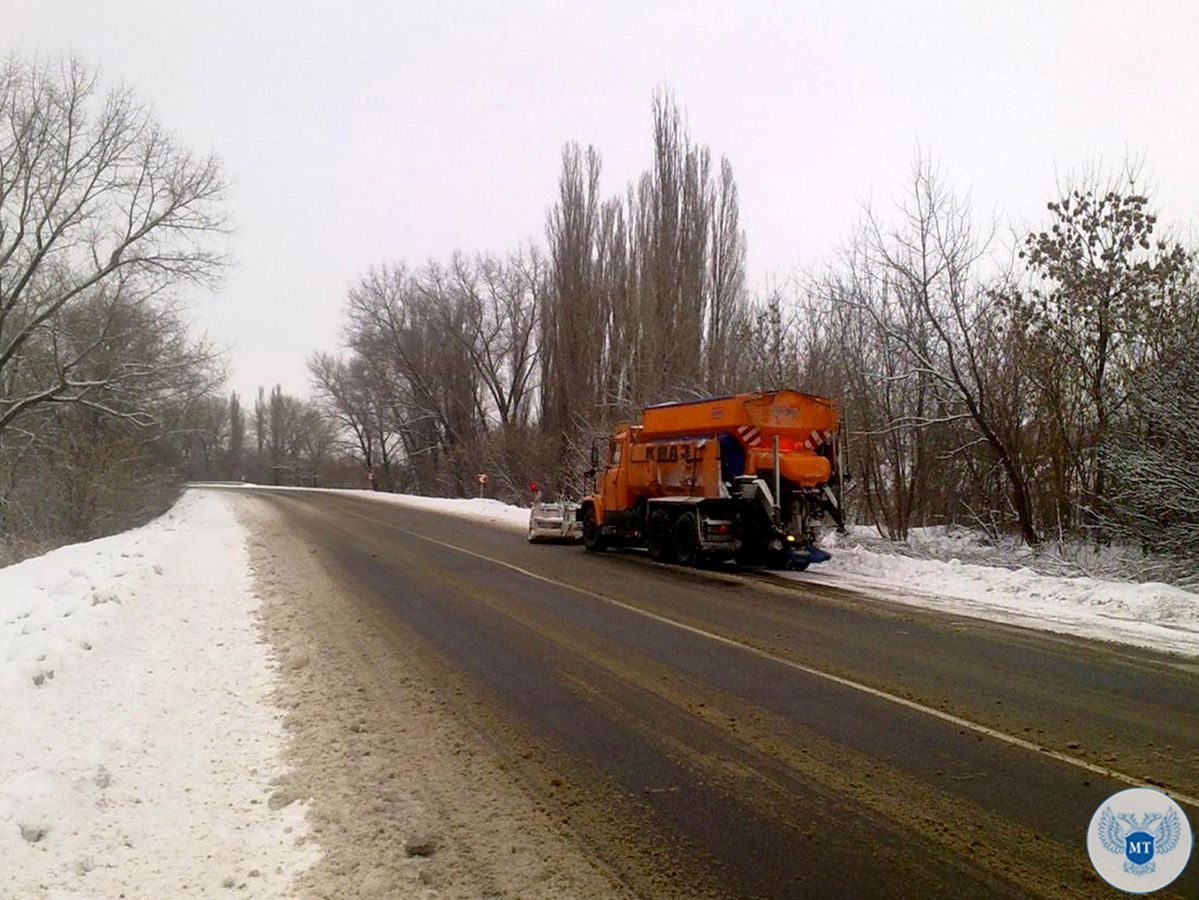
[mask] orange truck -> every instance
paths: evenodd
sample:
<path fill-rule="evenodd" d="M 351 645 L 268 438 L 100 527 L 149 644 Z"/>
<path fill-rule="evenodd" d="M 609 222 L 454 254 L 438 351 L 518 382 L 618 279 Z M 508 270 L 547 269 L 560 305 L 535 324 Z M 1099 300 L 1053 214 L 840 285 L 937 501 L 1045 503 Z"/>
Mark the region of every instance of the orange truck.
<path fill-rule="evenodd" d="M 653 560 L 697 567 L 733 559 L 742 564 L 801 569 L 830 557 L 815 545 L 814 523 L 826 514 L 841 526 L 838 454 L 838 418 L 835 405 L 826 399 L 789 390 L 782 390 L 652 406 L 643 410 L 640 424 L 619 426 L 608 441 L 606 464 L 601 468 L 599 443 L 592 446 L 594 493 L 582 500 L 577 513 L 586 549 L 596 552 L 617 545 L 647 546 Z"/>

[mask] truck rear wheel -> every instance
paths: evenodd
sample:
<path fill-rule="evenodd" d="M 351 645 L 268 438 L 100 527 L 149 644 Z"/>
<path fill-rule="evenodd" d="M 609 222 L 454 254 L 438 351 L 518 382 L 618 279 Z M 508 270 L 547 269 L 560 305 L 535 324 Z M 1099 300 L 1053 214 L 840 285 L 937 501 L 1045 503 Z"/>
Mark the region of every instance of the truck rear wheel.
<path fill-rule="evenodd" d="M 593 552 L 600 552 L 604 550 L 606 545 L 596 518 L 594 507 L 589 506 L 586 511 L 583 523 L 583 541 L 587 550 Z"/>
<path fill-rule="evenodd" d="M 651 559 L 656 562 L 663 563 L 669 563 L 674 560 L 675 552 L 673 531 L 669 514 L 664 510 L 659 509 L 650 514 L 646 528 L 646 541 Z"/>
<path fill-rule="evenodd" d="M 698 521 L 696 514 L 692 512 L 687 512 L 679 516 L 674 530 L 675 538 L 674 542 L 677 559 L 681 565 L 698 567 L 703 565 L 704 557 L 699 544 Z"/>

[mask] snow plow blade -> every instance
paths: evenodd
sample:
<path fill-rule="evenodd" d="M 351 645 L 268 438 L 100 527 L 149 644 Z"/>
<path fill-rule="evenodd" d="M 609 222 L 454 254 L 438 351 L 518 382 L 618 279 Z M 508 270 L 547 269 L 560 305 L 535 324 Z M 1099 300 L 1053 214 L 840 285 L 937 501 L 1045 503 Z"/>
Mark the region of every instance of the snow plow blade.
<path fill-rule="evenodd" d="M 831 554 L 815 546 L 809 546 L 798 549 L 794 549 L 789 552 L 788 567 L 795 571 L 805 571 L 810 564 L 825 562 L 831 559 Z"/>
<path fill-rule="evenodd" d="M 581 541 L 583 536 L 582 523 L 576 519 L 579 504 L 570 502 L 550 503 L 537 502 L 533 504 L 530 513 L 527 541 L 534 543 L 576 543 Z"/>

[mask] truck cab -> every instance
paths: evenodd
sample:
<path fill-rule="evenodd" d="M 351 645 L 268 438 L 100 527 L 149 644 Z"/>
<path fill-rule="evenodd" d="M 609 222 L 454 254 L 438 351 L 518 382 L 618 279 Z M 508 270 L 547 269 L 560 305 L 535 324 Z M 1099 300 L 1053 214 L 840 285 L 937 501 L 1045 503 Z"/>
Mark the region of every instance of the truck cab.
<path fill-rule="evenodd" d="M 629 449 L 632 427 L 626 427 L 617 430 L 608 440 L 606 462 L 600 482 L 600 520 L 603 521 L 603 510 L 620 510 L 625 506 L 628 493 L 629 471 L 626 462 L 629 456 Z"/>

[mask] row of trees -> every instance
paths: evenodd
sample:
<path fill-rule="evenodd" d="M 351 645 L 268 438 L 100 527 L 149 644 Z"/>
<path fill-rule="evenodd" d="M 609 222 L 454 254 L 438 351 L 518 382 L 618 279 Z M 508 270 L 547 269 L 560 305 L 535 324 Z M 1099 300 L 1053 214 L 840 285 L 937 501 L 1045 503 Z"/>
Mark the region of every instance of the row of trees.
<path fill-rule="evenodd" d="M 215 157 L 193 155 L 175 141 L 128 89 L 103 87 L 97 72 L 74 58 L 30 63 L 12 57 L 0 67 L 0 564 L 61 542 L 90 538 L 136 524 L 170 505 L 185 478 L 228 478 L 274 483 L 332 483 L 360 477 L 360 468 L 342 451 L 338 426 L 309 400 L 261 391 L 248 415 L 237 396 L 221 397 L 224 374 L 220 353 L 189 335 L 182 293 L 215 285 L 222 276 L 225 184 Z"/>
<path fill-rule="evenodd" d="M 662 93 L 653 100 L 653 164 L 624 194 L 605 198 L 601 191 L 602 158 L 594 148 L 565 147 L 557 201 L 546 218 L 547 250 L 527 247 L 505 257 L 456 255 L 446 264 L 431 263 L 415 271 L 402 264 L 385 265 L 366 274 L 349 293 L 346 355 L 317 354 L 309 361 L 318 402 L 354 441 L 355 454 L 375 471 L 380 487 L 428 492 L 467 493 L 478 471 L 489 472 L 506 496 L 525 498 L 528 480 L 579 491 L 583 459 L 591 437 L 648 402 L 733 388 L 744 378 L 744 344 L 750 324 L 745 286 L 745 241 L 740 227 L 736 184 L 727 158 L 714 167 L 708 149 L 692 142 L 674 99 Z"/>
<path fill-rule="evenodd" d="M 178 461 L 198 407 L 221 378 L 219 360 L 209 347 L 188 335 L 177 293 L 181 287 L 213 284 L 224 263 L 216 246 L 226 224 L 221 209 L 224 184 L 215 158 L 187 153 L 127 89 L 103 89 L 95 72 L 76 60 L 28 63 L 12 58 L 0 64 L 0 558 L 62 540 L 84 538 L 125 526 L 168 504 L 175 494 Z"/>
<path fill-rule="evenodd" d="M 1199 557 L 1197 355 L 1199 320 L 1192 249 L 1160 228 L 1134 167 L 1109 179 L 1096 172 L 1063 186 L 1042 227 L 1005 242 L 977 224 L 968 203 L 925 158 L 916 158 L 904 196 L 894 209 L 867 208 L 841 251 L 822 268 L 757 297 L 745 290 L 746 252 L 733 170 L 692 139 L 674 99 L 661 93 L 652 102 L 652 163 L 623 193 L 604 194 L 599 151 L 568 145 L 542 245 L 412 267 L 398 260 L 370 271 L 349 291 L 344 349 L 311 356 L 312 398 L 260 390 L 251 410 L 220 394 L 220 359 L 187 333 L 177 298 L 180 287 L 211 284 L 220 276 L 223 184 L 217 162 L 185 152 L 126 90 L 102 90 L 94 73 L 75 61 L 31 65 L 11 60 L 0 69 L 0 541 L 92 537 L 166 505 L 183 476 L 296 484 L 374 484 L 378 489 L 453 494 L 474 492 L 476 472 L 488 472 L 500 496 L 522 500 L 529 479 L 566 492 L 580 491 L 590 441 L 649 402 L 791 385 L 837 399 L 848 427 L 853 514 L 899 539 L 913 526 L 964 521 L 996 533 L 1013 530 L 1031 544 L 1063 536 L 1137 542 L 1190 564 Z"/>
<path fill-rule="evenodd" d="M 745 237 L 740 227 L 737 189 L 730 162 L 724 158 L 714 173 L 708 149 L 691 142 L 674 99 L 660 93 L 653 103 L 653 163 L 622 197 L 600 198 L 600 153 L 569 145 L 564 152 L 558 201 L 549 214 L 546 231 L 550 257 L 548 289 L 541 305 L 541 423 L 560 440 L 559 462 L 569 465 L 576 440 L 597 418 L 623 417 L 645 403 L 701 391 L 724 391 L 742 378 L 737 329 L 745 309 Z"/>
<path fill-rule="evenodd" d="M 346 445 L 337 421 L 310 400 L 287 395 L 278 384 L 268 393 L 260 387 L 252 409 L 245 409 L 236 390 L 227 397 L 216 395 L 208 396 L 199 404 L 184 446 L 184 470 L 192 480 L 227 480 L 279 485 L 321 486 L 363 479 L 361 466 L 353 462 L 353 448 Z"/>
<path fill-rule="evenodd" d="M 509 499 L 521 498 L 529 478 L 567 492 L 580 490 L 589 441 L 649 402 L 790 385 L 837 399 L 847 423 L 855 516 L 900 540 L 916 525 L 964 522 L 996 534 L 1014 530 L 1030 544 L 1067 537 L 1126 542 L 1194 559 L 1196 549 L 1194 392 L 1193 345 L 1199 334 L 1192 251 L 1160 228 L 1135 166 L 1112 176 L 1092 172 L 1064 184 L 1044 227 L 1008 240 L 977 224 L 969 204 L 925 156 L 917 155 L 901 199 L 892 210 L 869 207 L 839 253 L 820 270 L 796 276 L 787 286 L 752 298 L 745 288 L 745 237 L 739 226 L 736 184 L 727 158 L 714 167 L 708 150 L 692 141 L 674 100 L 661 94 L 653 102 L 653 164 L 621 196 L 603 196 L 599 152 L 570 145 L 563 152 L 559 194 L 547 217 L 545 252 L 531 246 L 504 258 L 456 256 L 415 270 L 396 262 L 368 272 L 349 294 L 346 353 L 314 355 L 310 363 L 317 401 L 384 489 L 463 494 L 473 490 L 475 472 L 487 470 Z"/>
<path fill-rule="evenodd" d="M 1080 533 L 1097 541 L 1130 540 L 1177 553 L 1193 553 L 1197 546 L 1164 517 L 1161 489 L 1187 471 L 1187 453 L 1150 467 L 1143 458 L 1189 417 L 1177 406 L 1166 423 L 1160 419 L 1162 379 L 1190 356 L 1198 333 L 1193 254 L 1178 240 L 1162 235 L 1133 169 L 1111 180 L 1096 173 L 1076 180 L 1048 205 L 1049 224 L 1005 248 L 975 227 L 969 205 L 925 159 L 915 161 L 905 199 L 888 215 L 870 209 L 840 259 L 801 285 L 803 319 L 811 325 L 792 357 L 800 362 L 795 376 L 840 399 L 854 437 L 861 512 L 893 537 L 903 537 L 912 525 L 963 520 L 995 532 L 1015 527 L 1028 543 Z M 1178 392 L 1173 399 L 1183 407 L 1195 401 Z"/>

